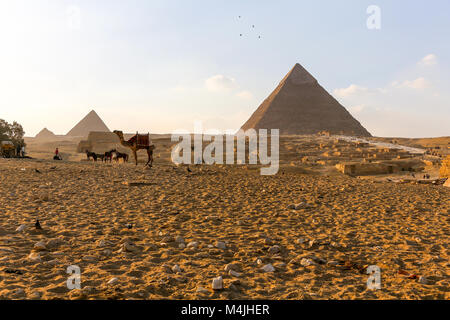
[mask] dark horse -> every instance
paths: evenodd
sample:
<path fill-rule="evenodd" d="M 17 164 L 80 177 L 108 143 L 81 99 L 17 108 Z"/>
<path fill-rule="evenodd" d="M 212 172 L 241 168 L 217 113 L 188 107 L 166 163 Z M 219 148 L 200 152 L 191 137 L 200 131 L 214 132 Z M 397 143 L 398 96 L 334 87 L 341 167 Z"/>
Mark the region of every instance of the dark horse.
<path fill-rule="evenodd" d="M 128 154 L 124 153 L 121 153 L 119 152 L 115 149 L 111 150 L 111 153 L 115 153 L 115 157 L 114 158 L 116 162 L 119 162 L 120 159 L 123 159 L 124 163 L 127 162 L 128 162 L 128 158 L 129 158 Z"/>
<path fill-rule="evenodd" d="M 87 149 L 86 152 L 86 153 L 88 161 L 89 161 L 91 157 L 92 157 L 95 162 L 97 161 L 97 155 L 95 153 L 91 152 L 90 153 Z"/>
<path fill-rule="evenodd" d="M 109 159 L 110 162 L 112 162 L 113 154 L 115 151 L 115 149 L 112 150 L 108 152 L 105 152 L 104 156 L 104 160 L 106 163 Z"/>

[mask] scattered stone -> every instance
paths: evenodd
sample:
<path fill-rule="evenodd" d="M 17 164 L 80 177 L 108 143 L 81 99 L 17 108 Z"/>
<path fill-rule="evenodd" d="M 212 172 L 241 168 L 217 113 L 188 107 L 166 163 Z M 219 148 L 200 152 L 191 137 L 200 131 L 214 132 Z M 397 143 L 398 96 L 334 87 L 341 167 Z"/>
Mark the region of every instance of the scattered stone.
<path fill-rule="evenodd" d="M 268 264 L 264 266 L 260 269 L 263 270 L 265 272 L 274 272 L 275 270 L 275 268 L 270 264 Z"/>
<path fill-rule="evenodd" d="M 426 277 L 422 276 L 420 276 L 418 280 L 419 283 L 427 285 L 428 284 L 430 284 L 430 282 Z"/>
<path fill-rule="evenodd" d="M 88 255 L 85 256 L 84 257 L 83 255 L 82 260 L 89 262 L 95 262 L 97 260 L 96 257 Z"/>
<path fill-rule="evenodd" d="M 187 248 L 185 247 L 187 246 L 183 243 L 179 243 L 178 247 L 181 249 Z"/>
<path fill-rule="evenodd" d="M 41 297 L 41 293 L 37 291 L 35 291 L 30 295 L 30 299 L 40 299 Z"/>
<path fill-rule="evenodd" d="M 275 246 L 270 247 L 268 251 L 269 251 L 270 254 L 275 254 L 280 252 L 281 250 L 281 248 L 277 245 L 273 245 Z"/>
<path fill-rule="evenodd" d="M 223 288 L 223 280 L 222 276 L 220 276 L 218 277 L 213 279 L 212 282 L 212 289 L 215 290 L 222 290 Z"/>
<path fill-rule="evenodd" d="M 95 289 L 91 286 L 87 286 L 83 288 L 82 291 L 83 294 L 87 295 L 93 292 L 94 290 Z"/>
<path fill-rule="evenodd" d="M 111 279 L 106 283 L 109 285 L 113 285 L 117 284 L 119 280 L 119 279 L 115 277 Z"/>
<path fill-rule="evenodd" d="M 239 271 L 240 269 L 239 265 L 234 263 L 230 263 L 226 265 L 225 264 L 224 270 L 227 272 L 231 271 L 229 270 Z"/>
<path fill-rule="evenodd" d="M 302 258 L 300 262 L 301 265 L 306 267 L 309 266 L 316 264 L 313 262 L 315 261 L 313 261 L 310 259 L 306 258 Z"/>
<path fill-rule="evenodd" d="M 262 259 L 259 259 L 259 257 L 256 261 L 257 264 L 260 265 L 263 263 Z"/>
<path fill-rule="evenodd" d="M 289 204 L 287 207 L 287 209 L 295 209 L 295 204 Z"/>
<path fill-rule="evenodd" d="M 60 246 L 64 241 L 61 239 L 51 239 L 47 241 L 46 246 L 48 248 L 55 248 Z"/>
<path fill-rule="evenodd" d="M 194 249 L 198 247 L 199 243 L 196 241 L 192 241 L 188 243 L 187 248 L 194 248 Z"/>
<path fill-rule="evenodd" d="M 106 244 L 105 240 L 101 239 L 98 243 L 98 247 L 105 247 L 106 245 Z"/>
<path fill-rule="evenodd" d="M 306 242 L 307 241 L 303 238 L 298 238 L 296 241 L 297 244 L 302 244 Z"/>
<path fill-rule="evenodd" d="M 18 228 L 17 227 L 15 231 L 18 232 L 22 232 L 28 227 L 24 224 L 20 225 Z"/>
<path fill-rule="evenodd" d="M 196 291 L 198 293 L 209 293 L 210 291 L 200 286 L 199 286 Z"/>
<path fill-rule="evenodd" d="M 242 274 L 233 270 L 229 270 L 229 275 L 235 277 L 240 277 L 241 275 Z"/>
<path fill-rule="evenodd" d="M 184 242 L 185 242 L 183 237 L 179 236 L 178 235 L 175 239 L 175 242 L 180 244 L 184 244 Z"/>
<path fill-rule="evenodd" d="M 219 241 L 216 242 L 216 247 L 220 249 L 224 249 L 222 250 L 226 249 L 226 245 L 225 242 Z"/>
<path fill-rule="evenodd" d="M 33 252 L 29 254 L 28 259 L 34 262 L 41 262 L 42 260 L 40 255 L 41 254 L 37 252 Z"/>
<path fill-rule="evenodd" d="M 182 271 L 180 267 L 178 266 L 180 265 L 174 265 L 172 269 L 173 272 L 176 273 L 181 273 Z"/>
<path fill-rule="evenodd" d="M 307 206 L 307 204 L 305 203 L 298 203 L 297 205 L 296 203 L 294 209 L 297 210 L 304 208 L 308 207 Z"/>
<path fill-rule="evenodd" d="M 40 241 L 34 244 L 34 249 L 39 251 L 43 251 L 47 249 L 46 244 L 42 241 Z"/>
<path fill-rule="evenodd" d="M 139 250 L 135 245 L 130 242 L 127 241 L 122 244 L 120 252 L 131 252 L 135 253 L 139 251 Z"/>

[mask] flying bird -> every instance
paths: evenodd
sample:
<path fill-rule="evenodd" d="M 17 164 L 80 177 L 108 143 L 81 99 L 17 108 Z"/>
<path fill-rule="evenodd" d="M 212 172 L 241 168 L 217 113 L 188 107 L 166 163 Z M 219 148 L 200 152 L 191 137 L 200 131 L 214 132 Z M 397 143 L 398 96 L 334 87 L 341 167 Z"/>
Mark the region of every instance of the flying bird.
<path fill-rule="evenodd" d="M 42 173 L 37 169 L 35 167 L 35 172 L 38 173 Z"/>
<path fill-rule="evenodd" d="M 187 168 L 187 172 L 192 172 L 192 171 L 188 166 Z"/>

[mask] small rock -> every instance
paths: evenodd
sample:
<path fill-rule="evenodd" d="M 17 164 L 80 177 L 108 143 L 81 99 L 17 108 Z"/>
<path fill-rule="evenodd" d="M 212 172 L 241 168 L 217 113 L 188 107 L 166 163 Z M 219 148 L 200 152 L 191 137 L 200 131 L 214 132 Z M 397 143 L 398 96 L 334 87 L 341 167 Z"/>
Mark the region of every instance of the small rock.
<path fill-rule="evenodd" d="M 51 239 L 47 241 L 46 246 L 48 248 L 55 248 L 59 246 L 63 243 L 63 240 L 61 239 Z"/>
<path fill-rule="evenodd" d="M 275 254 L 280 252 L 281 250 L 281 248 L 277 245 L 273 245 L 275 246 L 270 247 L 268 251 L 269 251 L 270 254 Z"/>
<path fill-rule="evenodd" d="M 104 241 L 103 239 L 98 242 L 98 247 L 105 247 L 106 245 L 105 239 Z"/>
<path fill-rule="evenodd" d="M 183 243 L 179 243 L 178 248 L 182 249 L 186 248 L 186 245 Z"/>
<path fill-rule="evenodd" d="M 183 237 L 179 236 L 178 235 L 175 239 L 175 242 L 180 243 L 180 244 L 185 242 Z"/>
<path fill-rule="evenodd" d="M 302 258 L 300 262 L 301 265 L 307 267 L 305 266 L 309 266 L 315 264 L 311 259 L 303 258 Z"/>
<path fill-rule="evenodd" d="M 226 245 L 225 242 L 219 241 L 216 242 L 216 247 L 220 249 L 226 249 Z"/>
<path fill-rule="evenodd" d="M 40 241 L 34 244 L 34 249 L 40 251 L 46 250 L 46 244 L 42 241 Z"/>
<path fill-rule="evenodd" d="M 259 257 L 256 261 L 257 264 L 260 265 L 263 263 L 262 259 L 259 259 Z"/>
<path fill-rule="evenodd" d="M 306 207 L 306 204 L 304 203 L 297 203 L 299 204 L 295 204 L 295 208 L 293 209 L 298 210 Z"/>
<path fill-rule="evenodd" d="M 215 290 L 222 290 L 223 288 L 223 280 L 222 276 L 220 276 L 218 277 L 213 279 L 212 282 L 212 289 Z"/>
<path fill-rule="evenodd" d="M 82 289 L 82 293 L 86 295 L 92 293 L 94 290 L 94 288 L 90 286 L 87 286 Z"/>
<path fill-rule="evenodd" d="M 303 238 L 298 238 L 296 241 L 297 244 L 302 244 L 306 242 L 307 241 Z"/>
<path fill-rule="evenodd" d="M 34 252 L 33 252 L 29 254 L 28 259 L 34 262 L 41 262 L 42 260 L 40 256 L 40 253 Z"/>
<path fill-rule="evenodd" d="M 122 244 L 121 251 L 124 252 L 136 252 L 140 250 L 136 247 L 136 246 L 129 242 L 126 242 Z"/>
<path fill-rule="evenodd" d="M 227 272 L 231 271 L 229 270 L 239 271 L 240 269 L 239 265 L 232 263 L 228 263 L 230 264 L 225 265 L 224 270 Z"/>
<path fill-rule="evenodd" d="M 229 270 L 229 275 L 235 277 L 240 277 L 241 275 L 242 274 L 233 270 Z"/>
<path fill-rule="evenodd" d="M 264 266 L 260 269 L 263 270 L 265 272 L 274 272 L 275 270 L 275 268 L 270 264 L 268 264 Z"/>
<path fill-rule="evenodd" d="M 88 255 L 84 256 L 83 255 L 82 260 L 89 262 L 92 262 L 97 261 L 96 257 Z"/>
<path fill-rule="evenodd" d="M 181 273 L 182 271 L 180 267 L 178 266 L 180 265 L 175 265 L 172 267 L 172 271 L 175 273 Z"/>
<path fill-rule="evenodd" d="M 424 284 L 426 285 L 430 283 L 430 282 L 426 277 L 422 276 L 420 276 L 418 280 L 419 283 Z"/>
<path fill-rule="evenodd" d="M 34 291 L 30 296 L 31 299 L 40 299 L 41 297 L 41 293 L 37 291 Z"/>
<path fill-rule="evenodd" d="M 113 285 L 117 284 L 119 280 L 119 279 L 115 277 L 111 279 L 106 283 L 109 285 Z"/>
<path fill-rule="evenodd" d="M 197 241 L 192 241 L 188 243 L 187 248 L 197 248 L 199 244 Z"/>
<path fill-rule="evenodd" d="M 28 227 L 24 224 L 20 225 L 18 228 L 17 227 L 15 231 L 18 232 L 22 232 Z"/>
<path fill-rule="evenodd" d="M 295 204 L 289 204 L 287 207 L 287 209 L 295 209 Z"/>
<path fill-rule="evenodd" d="M 209 293 L 210 291 L 200 286 L 199 286 L 196 291 L 198 293 Z"/>

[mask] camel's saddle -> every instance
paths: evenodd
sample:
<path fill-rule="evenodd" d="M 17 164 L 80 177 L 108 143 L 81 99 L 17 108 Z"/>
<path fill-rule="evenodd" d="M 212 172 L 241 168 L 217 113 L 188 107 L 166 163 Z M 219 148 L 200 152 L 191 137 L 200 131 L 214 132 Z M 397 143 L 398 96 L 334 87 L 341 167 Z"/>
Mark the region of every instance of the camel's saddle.
<path fill-rule="evenodd" d="M 137 133 L 127 141 L 135 145 L 135 142 L 138 147 L 145 147 L 150 146 L 151 142 L 149 133 L 147 134 L 140 134 Z"/>

